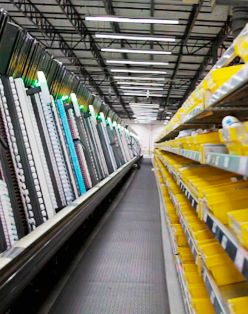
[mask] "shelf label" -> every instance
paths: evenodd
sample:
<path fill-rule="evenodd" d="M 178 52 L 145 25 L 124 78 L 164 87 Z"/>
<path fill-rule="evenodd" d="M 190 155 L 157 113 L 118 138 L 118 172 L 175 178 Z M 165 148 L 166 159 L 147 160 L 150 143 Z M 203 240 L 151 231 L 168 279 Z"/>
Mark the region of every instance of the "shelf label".
<path fill-rule="evenodd" d="M 207 154 L 206 162 L 207 164 L 210 163 L 211 157 L 210 153 L 208 156 Z"/>
<path fill-rule="evenodd" d="M 205 211 L 203 216 L 203 220 L 206 224 L 207 220 L 207 216 L 208 216 L 206 211 Z"/>
<path fill-rule="evenodd" d="M 224 249 L 225 251 L 227 244 L 228 240 L 226 236 L 224 235 L 223 235 L 221 243 L 221 245 Z"/>
<path fill-rule="evenodd" d="M 239 163 L 238 172 L 239 173 L 243 175 L 247 174 L 246 173 L 247 163 L 247 157 L 240 157 Z"/>
<path fill-rule="evenodd" d="M 191 204 L 193 208 L 194 206 L 194 201 L 195 201 L 193 197 Z"/>
<path fill-rule="evenodd" d="M 219 164 L 220 156 L 216 156 L 215 165 L 218 166 Z"/>
<path fill-rule="evenodd" d="M 244 261 L 244 252 L 242 248 L 239 248 L 237 251 L 236 256 L 234 262 L 234 263 L 239 270 L 240 271 L 244 270 L 243 269 Z"/>
<path fill-rule="evenodd" d="M 214 304 L 215 298 L 215 294 L 213 290 L 211 292 L 210 299 L 212 304 Z"/>
<path fill-rule="evenodd" d="M 204 270 L 203 279 L 204 277 L 204 282 L 206 282 L 207 274 L 206 270 L 205 272 Z"/>
<path fill-rule="evenodd" d="M 225 157 L 224 159 L 224 163 L 223 164 L 225 168 L 228 168 L 229 164 L 229 160 L 230 158 L 229 157 Z"/>
<path fill-rule="evenodd" d="M 215 233 L 216 233 L 217 225 L 214 221 L 212 228 L 212 232 Z"/>

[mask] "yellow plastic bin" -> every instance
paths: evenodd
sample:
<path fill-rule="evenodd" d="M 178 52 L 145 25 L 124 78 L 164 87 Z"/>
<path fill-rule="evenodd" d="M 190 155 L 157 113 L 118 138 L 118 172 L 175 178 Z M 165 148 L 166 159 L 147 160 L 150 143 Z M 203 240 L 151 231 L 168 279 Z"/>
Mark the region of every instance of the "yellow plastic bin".
<path fill-rule="evenodd" d="M 228 302 L 228 307 L 230 314 L 247 314 L 248 312 L 248 296 L 246 297 L 242 297 L 233 299 L 229 299 Z"/>
<path fill-rule="evenodd" d="M 242 224 L 248 222 L 248 209 L 241 209 L 243 210 L 238 210 L 231 212 L 228 213 L 228 220 L 229 226 L 233 229 L 236 234 L 242 237 L 242 227 L 241 229 Z"/>
<path fill-rule="evenodd" d="M 247 196 L 248 190 L 247 188 L 245 189 L 231 190 L 220 192 L 222 193 L 214 193 L 204 192 L 205 199 L 208 206 L 215 216 L 217 218 L 224 224 L 228 224 L 228 217 L 227 213 L 231 211 L 237 210 L 239 209 L 248 208 L 248 198 Z"/>
<path fill-rule="evenodd" d="M 194 306 L 195 310 L 197 314 L 215 314 L 215 312 L 210 300 L 209 296 L 208 298 L 200 298 L 192 299 L 192 302 Z"/>
<path fill-rule="evenodd" d="M 188 289 L 189 293 L 193 299 L 206 298 L 210 297 L 209 296 L 209 295 L 204 284 L 202 285 L 195 285 L 191 284 L 193 285 L 188 285 Z"/>
<path fill-rule="evenodd" d="M 207 267 L 210 271 L 214 278 L 217 285 L 220 286 L 240 282 L 245 281 L 245 279 L 237 269 L 234 264 L 225 252 L 219 243 L 212 243 L 201 246 L 200 251 Z"/>

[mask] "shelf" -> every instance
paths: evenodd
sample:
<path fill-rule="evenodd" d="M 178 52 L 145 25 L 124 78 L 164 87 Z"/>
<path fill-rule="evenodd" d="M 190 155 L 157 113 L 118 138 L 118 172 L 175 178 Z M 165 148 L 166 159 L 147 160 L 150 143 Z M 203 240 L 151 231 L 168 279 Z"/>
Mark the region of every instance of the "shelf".
<path fill-rule="evenodd" d="M 205 164 L 209 165 L 225 170 L 239 174 L 244 176 L 248 176 L 248 157 L 246 156 L 240 156 L 224 154 L 213 153 L 209 153 L 205 158 Z"/>
<path fill-rule="evenodd" d="M 134 163 L 139 159 L 135 157 L 77 199 L 68 206 L 64 208 L 53 217 L 16 243 L 13 247 L 7 250 L 0 255 L 0 313 L 4 313 L 10 304 L 12 300 L 16 298 L 23 289 L 41 269 L 45 264 L 93 211 L 118 183 L 131 168 Z"/>
<path fill-rule="evenodd" d="M 184 303 L 185 309 L 187 314 L 197 314 L 190 304 L 190 298 L 191 298 L 187 291 L 187 288 L 184 279 L 182 270 L 183 270 L 178 253 L 177 248 L 176 242 L 173 236 L 173 233 L 170 222 L 167 218 L 167 225 L 169 236 L 171 246 L 174 258 L 175 263 L 176 271 L 178 278 L 179 284 L 181 289 L 182 297 Z M 157 184 L 159 191 L 160 196 L 162 200 L 163 205 L 163 209 L 166 213 L 166 206 L 162 197 L 162 195 L 161 186 L 164 184 L 160 184 L 156 171 L 155 171 L 155 175 Z M 159 168 L 155 168 L 155 170 L 160 170 L 159 169 Z"/>
<path fill-rule="evenodd" d="M 221 293 L 212 276 L 206 267 L 203 263 L 202 259 L 201 262 L 201 266 L 204 282 L 205 284 L 210 297 L 211 303 L 213 304 L 216 314 L 229 314 L 229 312 L 225 301 L 221 294 Z M 197 249 L 197 247 L 189 231 L 186 223 L 183 216 L 178 207 L 179 206 L 174 206 L 177 210 L 180 223 L 181 224 L 186 238 L 192 254 L 194 258 L 196 265 L 198 265 L 198 258 L 200 254 Z M 176 198 L 173 194 L 169 188 L 169 193 L 172 198 L 174 199 L 173 203 L 174 203 Z"/>
<path fill-rule="evenodd" d="M 248 251 L 240 244 L 238 240 L 233 234 L 231 230 L 230 230 L 224 225 L 216 218 L 214 216 L 204 205 L 203 208 L 203 220 L 226 252 L 233 262 L 238 269 L 248 281 Z"/>
<path fill-rule="evenodd" d="M 229 228 L 222 224 L 208 209 L 206 205 L 202 206 L 203 216 L 203 220 L 206 224 L 215 237 L 222 246 L 235 265 L 245 278 L 248 280 L 248 251 L 241 245 L 239 241 Z M 198 200 L 194 197 L 190 191 L 183 182 L 179 180 L 178 184 L 181 189 L 189 201 L 192 207 L 198 212 Z M 173 195 L 172 197 L 174 200 L 175 205 L 175 198 Z M 168 170 L 168 166 L 163 163 L 167 168 Z M 236 157 L 235 155 L 231 157 Z"/>
<path fill-rule="evenodd" d="M 211 95 L 208 101 L 208 107 L 205 109 L 201 109 L 202 104 L 199 105 L 183 119 L 182 123 L 176 125 L 174 129 L 156 141 L 159 143 L 169 139 L 175 138 L 181 130 L 183 130 L 200 127 L 205 128 L 211 127 L 213 125 L 221 125 L 222 119 L 228 115 L 235 115 L 240 121 L 244 121 L 248 116 L 248 62 L 241 69 Z M 226 65 L 227 59 L 230 59 L 230 53 L 234 55 L 234 49 L 232 45 L 217 63 L 213 69 L 218 69 Z"/>
<path fill-rule="evenodd" d="M 168 149 L 163 148 L 159 148 L 160 150 L 165 151 L 176 154 L 195 161 L 221 169 L 238 174 L 244 176 L 248 176 L 248 156 L 241 156 L 235 155 L 225 154 L 226 148 L 224 145 L 220 145 L 204 144 L 204 155 L 202 158 L 201 152 L 183 149 L 176 148 Z"/>
<path fill-rule="evenodd" d="M 190 203 L 193 208 L 194 208 L 197 213 L 198 213 L 198 207 L 199 209 L 198 201 L 193 195 L 191 192 L 183 182 L 182 179 L 181 181 L 180 179 L 178 184 L 180 188 Z"/>
<path fill-rule="evenodd" d="M 188 150 L 184 149 L 181 149 L 181 152 L 182 153 L 178 154 L 182 156 L 193 160 L 199 162 L 201 161 L 201 153 L 197 151 Z"/>

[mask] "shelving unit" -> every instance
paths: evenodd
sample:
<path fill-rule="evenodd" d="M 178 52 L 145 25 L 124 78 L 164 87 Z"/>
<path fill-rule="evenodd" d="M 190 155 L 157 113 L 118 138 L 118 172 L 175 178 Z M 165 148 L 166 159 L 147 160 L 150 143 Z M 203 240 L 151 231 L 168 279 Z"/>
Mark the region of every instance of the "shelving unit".
<path fill-rule="evenodd" d="M 197 248 L 197 246 L 189 230 L 183 214 L 181 213 L 175 196 L 168 185 L 165 183 L 166 186 L 173 204 L 177 210 L 179 221 L 182 226 L 184 233 L 196 264 L 198 264 L 200 259 L 201 273 L 212 304 L 216 314 L 230 314 L 227 303 L 227 299 L 241 297 L 247 295 L 244 293 L 248 292 L 248 282 L 236 283 L 219 287 L 217 286 L 213 277 L 204 263 L 200 253 Z M 213 233 L 228 255 L 235 263 L 237 267 L 247 280 L 245 275 L 246 271 L 244 266 L 247 262 L 247 251 L 243 249 L 230 231 L 222 224 L 206 209 L 204 209 L 203 214 L 204 218 L 203 219 L 206 224 Z M 189 190 L 181 180 L 175 180 L 193 208 L 197 211 L 198 202 Z M 176 242 L 173 238 L 169 221 L 168 223 L 169 232 L 172 240 L 172 244 L 173 252 L 176 252 L 175 245 Z M 175 179 L 176 175 L 164 161 L 163 164 L 171 175 Z M 182 286 L 184 293 L 188 291 Z M 237 248 L 235 253 L 234 245 Z M 223 241 L 223 236 L 227 238 Z M 162 162 L 163 158 L 159 158 Z M 240 268 L 241 264 L 244 267 Z M 221 237 L 222 241 L 219 241 Z M 177 262 L 175 262 L 176 266 Z"/>

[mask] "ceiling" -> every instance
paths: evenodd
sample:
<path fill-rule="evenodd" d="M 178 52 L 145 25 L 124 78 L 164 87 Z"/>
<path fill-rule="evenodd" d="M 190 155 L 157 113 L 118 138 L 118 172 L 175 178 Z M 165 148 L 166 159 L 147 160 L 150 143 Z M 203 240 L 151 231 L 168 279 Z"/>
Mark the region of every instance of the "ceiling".
<path fill-rule="evenodd" d="M 198 4 L 186 4 L 181 0 L 79 0 L 32 0 L 0 0 L 0 6 L 7 10 L 13 21 L 20 25 L 45 46 L 47 50 L 70 70 L 77 74 L 91 91 L 103 98 L 116 113 L 123 119 L 133 119 L 135 114 L 128 103 L 157 103 L 160 107 L 157 116 L 157 120 L 165 120 L 168 115 L 167 111 L 174 112 L 184 101 L 197 84 L 211 68 L 212 64 L 220 57 L 231 44 L 233 39 L 230 30 L 230 17 L 228 17 L 228 8 L 224 7 L 217 8 L 212 12 L 210 1 L 198 0 Z M 118 22 L 88 21 L 85 16 L 106 16 L 110 15 L 133 18 L 142 18 L 173 19 L 180 20 L 178 25 L 128 23 Z M 121 35 L 164 37 L 176 38 L 174 42 L 164 42 L 158 39 L 151 41 L 126 39 L 96 38 L 95 33 L 102 34 L 122 33 Z M 129 82 L 144 83 L 162 83 L 162 86 L 152 86 L 160 90 L 150 90 L 149 94 L 159 94 L 163 97 L 126 95 L 127 92 L 137 92 Z M 111 48 L 132 50 L 136 49 L 172 52 L 170 55 L 158 55 L 112 52 L 102 52 L 101 48 Z M 120 60 L 158 62 L 170 63 L 167 65 L 108 64 L 106 60 Z M 127 83 L 120 85 L 114 76 L 162 78 L 166 81 L 144 80 L 118 80 Z M 165 74 L 139 74 L 127 72 L 111 72 L 112 69 L 124 70 L 159 71 L 168 72 Z M 79 68 L 84 68 L 88 74 L 86 78 L 82 76 Z M 147 94 L 147 89 L 138 90 L 138 94 Z M 127 86 L 126 92 L 121 86 Z M 146 88 L 147 84 L 139 87 Z"/>

